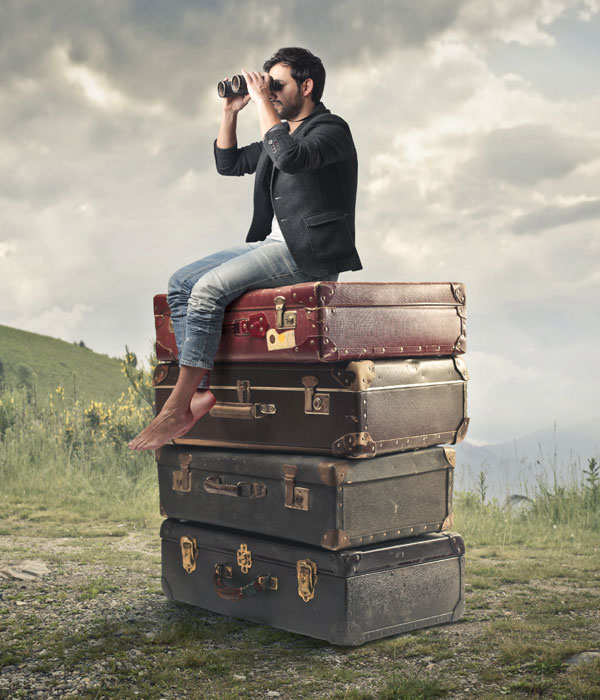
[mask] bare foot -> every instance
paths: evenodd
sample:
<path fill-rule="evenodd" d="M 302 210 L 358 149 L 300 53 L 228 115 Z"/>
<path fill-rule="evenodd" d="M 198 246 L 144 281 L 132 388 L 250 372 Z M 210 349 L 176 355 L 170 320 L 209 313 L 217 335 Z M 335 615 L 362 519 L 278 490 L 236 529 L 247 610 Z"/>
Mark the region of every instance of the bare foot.
<path fill-rule="evenodd" d="M 185 434 L 193 426 L 195 422 L 209 411 L 216 401 L 214 395 L 208 390 L 200 390 L 195 392 L 189 407 L 185 411 L 170 408 L 165 405 L 156 418 L 135 438 L 127 445 L 130 449 L 139 451 L 144 450 L 156 450 L 170 440 Z"/>
<path fill-rule="evenodd" d="M 204 389 L 196 391 L 191 400 L 190 409 L 195 421 L 196 421 L 210 411 L 216 402 L 216 399 L 210 390 Z"/>

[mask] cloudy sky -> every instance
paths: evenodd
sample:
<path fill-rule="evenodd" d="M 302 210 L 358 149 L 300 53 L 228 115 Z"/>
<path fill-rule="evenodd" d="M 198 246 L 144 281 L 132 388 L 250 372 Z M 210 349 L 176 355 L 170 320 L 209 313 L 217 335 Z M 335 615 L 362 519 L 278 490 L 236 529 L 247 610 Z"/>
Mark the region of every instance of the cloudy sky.
<path fill-rule="evenodd" d="M 122 355 L 126 343 L 141 356 L 148 356 L 153 333 L 152 296 L 162 291 L 171 272 L 194 259 L 244 239 L 250 220 L 252 178 L 221 178 L 214 169 L 212 146 L 221 114 L 216 81 L 243 68 L 256 69 L 279 46 L 304 45 L 323 59 L 328 75 L 323 102 L 350 123 L 359 154 L 358 244 L 365 270 L 341 276 L 343 281 L 457 280 L 467 284 L 471 439 L 488 443 L 504 440 L 550 425 L 600 424 L 598 369 L 600 277 L 600 0 L 295 0 L 86 0 L 0 0 L 0 323 L 75 341 L 112 356 Z M 240 115 L 239 143 L 256 140 L 260 134 L 253 105 Z"/>

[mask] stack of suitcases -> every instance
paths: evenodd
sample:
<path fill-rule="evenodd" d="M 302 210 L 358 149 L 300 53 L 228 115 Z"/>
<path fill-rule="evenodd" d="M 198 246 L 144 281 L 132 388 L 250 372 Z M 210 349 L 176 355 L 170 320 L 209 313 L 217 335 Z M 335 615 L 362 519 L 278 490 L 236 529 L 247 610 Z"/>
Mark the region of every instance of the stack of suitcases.
<path fill-rule="evenodd" d="M 166 518 L 161 529 L 163 591 L 171 599 L 343 645 L 352 645 L 460 618 L 464 608 L 464 541 L 453 531 L 452 495 L 455 451 L 449 446 L 463 439 L 467 430 L 466 369 L 460 356 L 466 350 L 464 285 L 455 283 L 354 283 L 316 282 L 247 292 L 226 309 L 222 338 L 210 384 L 218 403 L 183 436 L 157 451 L 161 512 Z M 178 378 L 177 352 L 165 295 L 155 296 L 158 365 L 155 372 L 156 411 L 160 410 Z"/>

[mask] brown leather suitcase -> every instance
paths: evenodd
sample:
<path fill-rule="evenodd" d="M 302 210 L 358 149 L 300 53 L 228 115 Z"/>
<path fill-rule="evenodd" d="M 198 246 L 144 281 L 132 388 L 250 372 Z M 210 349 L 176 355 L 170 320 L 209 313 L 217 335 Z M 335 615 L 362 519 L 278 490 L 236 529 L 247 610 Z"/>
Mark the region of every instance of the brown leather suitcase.
<path fill-rule="evenodd" d="M 465 287 L 458 283 L 355 283 L 316 282 L 271 289 L 260 289 L 247 292 L 226 308 L 223 333 L 216 360 L 222 362 L 333 362 L 371 357 L 391 357 L 446 356 L 464 353 L 466 349 Z M 162 361 L 177 360 L 177 350 L 170 320 L 170 311 L 164 293 L 154 297 L 157 358 Z"/>
<path fill-rule="evenodd" d="M 158 470 L 161 510 L 164 516 L 251 531 L 259 534 L 280 537 L 333 550 L 404 538 L 451 528 L 453 521 L 452 499 L 455 452 L 451 447 L 436 447 L 382 456 L 369 460 L 353 460 L 306 455 L 188 447 L 166 445 L 156 452 Z"/>
<path fill-rule="evenodd" d="M 218 403 L 184 435 L 173 442 L 180 444 L 324 454 L 358 458 L 458 442 L 464 438 L 468 424 L 466 401 L 467 372 L 463 359 L 455 357 L 389 360 L 364 360 L 330 365 L 322 363 L 273 365 L 246 363 L 216 365 L 212 373 L 211 388 Z M 157 365 L 154 380 L 157 413 L 162 408 L 177 379 L 179 369 L 176 363 Z"/>
<path fill-rule="evenodd" d="M 212 528 L 194 523 L 165 520 L 161 528 L 162 550 L 162 585 L 165 595 L 172 600 L 199 606 L 215 612 L 269 625 L 341 645 L 359 645 L 369 641 L 425 627 L 457 620 L 464 611 L 464 539 L 457 533 L 430 534 L 415 538 L 335 552 L 234 530 Z"/>

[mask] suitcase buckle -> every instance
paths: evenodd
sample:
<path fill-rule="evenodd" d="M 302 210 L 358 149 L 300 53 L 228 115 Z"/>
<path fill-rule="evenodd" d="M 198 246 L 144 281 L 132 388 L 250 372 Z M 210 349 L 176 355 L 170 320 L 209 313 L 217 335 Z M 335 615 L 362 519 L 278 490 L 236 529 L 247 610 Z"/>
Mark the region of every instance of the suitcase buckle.
<path fill-rule="evenodd" d="M 276 318 L 276 329 L 295 329 L 297 324 L 297 311 L 285 311 L 284 309 L 286 300 L 284 296 L 277 296 L 274 300 L 275 304 Z"/>
<path fill-rule="evenodd" d="M 309 559 L 297 561 L 298 595 L 302 598 L 304 602 L 308 602 L 314 598 L 317 579 L 317 565 Z"/>
<path fill-rule="evenodd" d="M 304 388 L 304 410 L 305 414 L 314 414 L 329 415 L 330 401 L 330 395 L 327 393 L 316 393 L 315 391 L 318 380 L 315 376 L 304 376 L 301 381 Z"/>
<path fill-rule="evenodd" d="M 179 461 L 181 466 L 181 470 L 174 470 L 172 476 L 172 490 L 187 493 L 191 492 L 191 477 L 190 466 L 192 459 L 192 454 L 179 454 Z"/>
<path fill-rule="evenodd" d="M 293 465 L 283 464 L 284 476 L 284 487 L 285 491 L 284 498 L 284 507 L 289 508 L 307 511 L 309 510 L 309 488 L 299 487 L 295 485 L 295 481 L 297 474 L 297 467 Z"/>
<path fill-rule="evenodd" d="M 198 551 L 197 544 L 195 539 L 187 536 L 182 536 L 180 539 L 180 544 L 182 556 L 182 565 L 185 571 L 190 575 L 196 568 L 197 555 Z"/>

